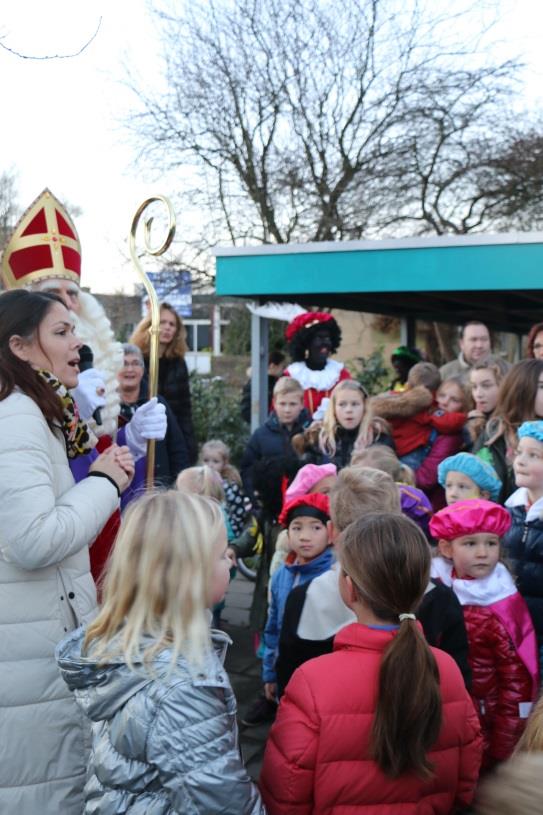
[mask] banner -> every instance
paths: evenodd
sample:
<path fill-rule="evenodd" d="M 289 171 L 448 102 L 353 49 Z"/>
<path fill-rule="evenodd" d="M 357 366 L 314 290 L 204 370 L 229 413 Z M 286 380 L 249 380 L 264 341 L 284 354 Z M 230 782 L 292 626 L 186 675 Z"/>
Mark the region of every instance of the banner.
<path fill-rule="evenodd" d="M 155 289 L 159 302 L 165 301 L 183 318 L 192 317 L 192 290 L 191 273 L 187 271 L 174 270 L 169 268 L 159 272 L 148 272 L 147 274 Z M 142 312 L 144 316 L 147 314 L 147 307 L 145 301 L 142 304 Z"/>

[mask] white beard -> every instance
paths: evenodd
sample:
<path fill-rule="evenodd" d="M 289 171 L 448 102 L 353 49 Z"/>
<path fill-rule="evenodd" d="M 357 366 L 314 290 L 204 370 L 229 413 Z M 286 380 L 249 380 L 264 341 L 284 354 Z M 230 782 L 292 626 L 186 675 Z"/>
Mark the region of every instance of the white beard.
<path fill-rule="evenodd" d="M 97 436 L 110 435 L 114 440 L 117 430 L 117 422 L 120 409 L 120 397 L 118 391 L 118 374 L 124 363 L 124 355 L 121 343 L 117 342 L 114 337 L 110 322 L 101 304 L 90 294 L 80 290 L 79 294 L 80 308 L 80 314 L 73 314 L 75 325 L 76 333 L 83 343 L 91 348 L 93 355 L 93 367 L 105 373 L 106 404 L 101 410 L 102 424 L 97 426 L 93 418 L 87 422 Z"/>

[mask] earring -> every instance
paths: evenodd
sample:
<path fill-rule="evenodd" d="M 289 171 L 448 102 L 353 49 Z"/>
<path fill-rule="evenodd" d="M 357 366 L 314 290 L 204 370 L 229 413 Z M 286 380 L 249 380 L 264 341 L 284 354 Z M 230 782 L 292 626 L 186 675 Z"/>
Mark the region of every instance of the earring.
<path fill-rule="evenodd" d="M 306 359 L 306 361 L 309 357 L 309 349 L 305 349 L 304 355 L 304 359 Z"/>

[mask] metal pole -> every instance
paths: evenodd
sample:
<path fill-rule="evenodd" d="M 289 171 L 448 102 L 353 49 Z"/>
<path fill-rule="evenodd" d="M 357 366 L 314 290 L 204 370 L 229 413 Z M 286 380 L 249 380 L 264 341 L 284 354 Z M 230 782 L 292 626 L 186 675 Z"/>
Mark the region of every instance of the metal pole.
<path fill-rule="evenodd" d="M 253 431 L 263 423 L 267 417 L 269 408 L 268 401 L 268 350 L 269 320 L 252 313 L 251 318 L 251 430 Z"/>
<path fill-rule="evenodd" d="M 417 320 L 410 316 L 401 318 L 400 335 L 400 344 L 409 347 L 415 347 L 416 343 L 416 321 Z"/>

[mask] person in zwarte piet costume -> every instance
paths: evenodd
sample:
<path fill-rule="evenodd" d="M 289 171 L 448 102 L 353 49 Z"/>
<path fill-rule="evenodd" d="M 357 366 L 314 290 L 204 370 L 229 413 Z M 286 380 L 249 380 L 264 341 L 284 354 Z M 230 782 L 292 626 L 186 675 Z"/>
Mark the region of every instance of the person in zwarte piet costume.
<path fill-rule="evenodd" d="M 295 317 L 287 326 L 285 334 L 293 361 L 286 369 L 284 374 L 292 377 L 299 381 L 304 390 L 304 404 L 312 418 L 324 398 L 330 397 L 331 392 L 338 382 L 352 377 L 342 363 L 329 358 L 336 353 L 341 343 L 341 329 L 332 315 L 324 312 L 306 312 Z"/>
<path fill-rule="evenodd" d="M 117 423 L 120 410 L 118 374 L 125 362 L 121 344 L 115 340 L 111 325 L 101 304 L 93 295 L 80 289 L 81 265 L 81 246 L 75 225 L 64 205 L 46 188 L 22 215 L 5 247 L 2 258 L 2 275 L 7 289 L 24 288 L 58 294 L 72 312 L 77 336 L 92 353 L 90 366 L 79 374 L 78 386 L 71 391 L 81 416 L 99 440 L 92 453 L 70 459 L 70 466 L 76 482 L 86 477 L 90 463 L 116 440 L 119 445 L 127 445 L 137 461 L 146 454 L 147 438 L 163 439 L 166 432 L 165 408 L 154 400 L 141 406 L 128 424 L 118 431 Z M 116 511 L 91 547 L 91 567 L 94 578 L 99 579 L 118 528 L 119 516 Z M 138 484 L 134 481 L 131 488 L 137 492 Z"/>

